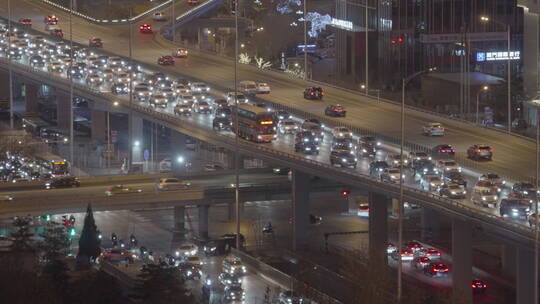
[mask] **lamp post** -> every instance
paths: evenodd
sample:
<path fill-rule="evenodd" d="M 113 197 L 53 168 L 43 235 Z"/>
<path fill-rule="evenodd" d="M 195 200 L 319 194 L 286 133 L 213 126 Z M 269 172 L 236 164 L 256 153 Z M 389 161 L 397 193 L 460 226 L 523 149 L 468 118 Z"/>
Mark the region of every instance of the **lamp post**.
<path fill-rule="evenodd" d="M 506 27 L 507 41 L 507 113 L 507 132 L 511 133 L 511 68 L 510 70 L 511 64 L 510 51 L 511 35 L 511 31 L 510 24 L 507 24 L 494 19 L 491 19 L 487 16 L 481 16 L 480 19 L 481 22 L 486 23 L 492 21 L 502 26 Z"/>
<path fill-rule="evenodd" d="M 489 90 L 489 86 L 485 85 L 477 91 L 476 98 L 476 124 L 480 123 L 479 122 L 479 99 L 480 95 L 482 92 L 486 92 Z"/>
<path fill-rule="evenodd" d="M 404 158 L 404 150 L 405 128 L 405 107 L 406 85 L 414 78 L 423 74 L 431 72 L 436 70 L 436 66 L 425 70 L 419 71 L 407 77 L 402 79 L 402 89 L 401 112 L 401 128 L 400 151 L 400 159 L 403 160 Z M 403 247 L 403 216 L 404 194 L 403 180 L 404 178 L 403 172 L 404 168 L 404 162 L 400 160 L 400 176 L 399 191 L 400 189 L 398 220 L 398 251 Z M 402 277 L 403 265 L 400 257 L 398 260 L 398 286 L 397 297 L 399 303 L 402 298 Z"/>
<path fill-rule="evenodd" d="M 366 94 L 367 96 L 369 91 L 368 80 L 369 76 L 368 71 L 369 73 L 369 59 L 368 61 L 369 53 L 369 42 L 368 35 L 369 31 L 368 24 L 368 15 L 369 17 L 368 10 L 368 0 L 365 0 L 365 50 L 366 54 L 365 55 L 365 88 Z"/>
<path fill-rule="evenodd" d="M 11 53 L 11 43 L 10 36 L 8 36 L 8 40 L 7 53 L 8 59 L 9 81 L 9 104 L 10 110 L 9 109 L 10 122 L 10 128 L 12 129 L 14 128 L 13 95 L 13 87 L 11 59 L 12 58 Z M 11 16 L 11 0 L 7 0 L 8 20 L 8 35 L 12 35 Z"/>
<path fill-rule="evenodd" d="M 304 29 L 304 80 L 308 79 L 307 78 L 308 61 L 307 58 L 307 22 L 306 18 L 307 12 L 307 0 L 304 0 L 303 3 L 303 9 Z"/>
<path fill-rule="evenodd" d="M 380 102 L 380 89 L 369 89 L 368 90 L 367 85 L 363 84 L 362 83 L 360 87 L 361 89 L 366 91 L 366 95 L 369 96 L 369 92 L 372 91 L 376 92 L 377 96 L 377 102 Z"/>
<path fill-rule="evenodd" d="M 69 147 L 70 156 L 70 160 L 71 164 L 74 164 L 74 132 L 73 128 L 74 120 L 73 97 L 74 91 L 74 87 L 73 76 L 69 77 L 70 81 L 69 107 L 70 111 L 69 116 L 70 148 Z M 73 34 L 72 36 L 73 29 L 72 24 L 73 4 L 73 0 L 70 0 L 69 24 L 70 38 L 70 71 L 73 64 Z"/>

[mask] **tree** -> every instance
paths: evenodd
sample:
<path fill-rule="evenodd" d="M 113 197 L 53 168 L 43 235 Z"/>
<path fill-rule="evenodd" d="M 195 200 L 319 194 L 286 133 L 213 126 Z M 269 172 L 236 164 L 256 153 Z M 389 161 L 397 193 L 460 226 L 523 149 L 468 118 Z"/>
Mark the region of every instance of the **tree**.
<path fill-rule="evenodd" d="M 101 252 L 100 245 L 100 241 L 98 235 L 97 227 L 94 219 L 92 209 L 90 203 L 87 208 L 84 224 L 79 241 L 79 250 L 77 258 L 77 261 L 85 265 L 87 264 L 91 258 L 93 260 L 98 257 Z"/>
<path fill-rule="evenodd" d="M 69 300 L 65 303 L 94 304 L 117 304 L 130 302 L 123 295 L 122 289 L 116 279 L 102 271 L 95 272 L 94 269 L 86 272 L 73 282 L 70 284 L 71 286 L 69 293 Z"/>
<path fill-rule="evenodd" d="M 44 259 L 47 261 L 54 260 L 61 257 L 66 255 L 71 242 L 68 236 L 66 228 L 61 224 L 57 222 L 47 222 L 44 233 L 40 236 L 44 239 L 39 242 L 38 246 L 40 250 L 44 252 Z"/>
<path fill-rule="evenodd" d="M 14 228 L 15 226 L 15 230 L 11 234 L 12 239 L 13 237 L 13 242 L 10 248 L 14 251 L 21 252 L 30 252 L 34 251 L 34 247 L 31 238 L 33 235 L 30 231 L 30 225 L 33 220 L 29 217 L 15 217 L 13 223 Z"/>
<path fill-rule="evenodd" d="M 138 289 L 145 303 L 165 304 L 168 303 L 181 303 L 186 304 L 195 303 L 195 299 L 193 297 L 184 286 L 184 282 L 181 278 L 180 272 L 178 268 L 155 264 L 146 264 L 142 269 L 140 274 L 138 276 L 143 280 Z"/>
<path fill-rule="evenodd" d="M 69 269 L 65 261 L 59 257 L 49 260 L 43 265 L 42 269 L 42 273 L 43 277 L 53 284 L 59 294 L 65 294 L 69 288 L 66 288 L 70 277 L 68 273 Z"/>

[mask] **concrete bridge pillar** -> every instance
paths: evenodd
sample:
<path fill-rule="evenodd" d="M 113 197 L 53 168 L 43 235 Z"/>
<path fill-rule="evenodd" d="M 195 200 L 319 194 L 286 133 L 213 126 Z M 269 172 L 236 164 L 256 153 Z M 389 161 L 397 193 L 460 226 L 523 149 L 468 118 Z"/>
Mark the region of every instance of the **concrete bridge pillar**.
<path fill-rule="evenodd" d="M 61 90 L 56 90 L 56 102 L 57 112 L 56 119 L 58 127 L 65 130 L 70 129 L 71 106 L 72 102 L 70 99 L 70 95 L 69 92 L 59 91 Z"/>
<path fill-rule="evenodd" d="M 438 216 L 434 210 L 424 207 L 423 206 L 421 216 L 421 237 L 422 241 L 427 241 L 439 238 L 441 234 L 441 224 Z"/>
<path fill-rule="evenodd" d="M 26 84 L 25 85 L 25 101 L 26 107 L 25 111 L 27 112 L 36 113 L 39 111 L 38 102 L 38 94 L 39 88 L 37 85 L 28 83 Z"/>
<path fill-rule="evenodd" d="M 453 269 L 452 273 L 453 279 L 453 295 L 457 302 L 462 303 L 472 303 L 472 297 L 471 282 L 473 278 L 472 269 L 472 227 L 471 222 L 457 219 L 452 219 L 452 245 Z"/>
<path fill-rule="evenodd" d="M 387 263 L 387 228 L 388 206 L 391 200 L 383 194 L 370 191 L 368 200 L 369 206 L 369 255 L 370 263 L 378 268 L 386 267 Z"/>
<path fill-rule="evenodd" d="M 91 110 L 91 137 L 93 142 L 99 142 L 103 144 L 107 144 L 107 112 L 98 110 Z"/>
<path fill-rule="evenodd" d="M 522 304 L 537 303 L 537 300 L 535 298 L 535 286 L 537 283 L 537 278 L 535 278 L 535 273 L 534 269 L 535 261 L 535 256 L 534 251 L 529 248 L 519 247 L 517 250 L 517 257 L 516 290 L 516 304 Z"/>
<path fill-rule="evenodd" d="M 143 132 L 143 118 L 131 114 L 130 121 L 131 119 L 132 135 L 132 141 L 130 144 L 132 151 L 132 162 L 142 162 L 143 158 L 144 142 L 145 142 Z"/>
<path fill-rule="evenodd" d="M 5 72 L 7 73 L 0 73 L 0 98 L 3 99 L 9 99 L 9 92 L 10 94 L 9 85 L 9 73 Z"/>
<path fill-rule="evenodd" d="M 294 169 L 292 172 L 292 188 L 293 230 L 293 248 L 295 251 L 298 247 L 307 245 L 309 234 L 309 213 L 310 209 L 309 200 L 309 175 L 298 170 Z"/>
<path fill-rule="evenodd" d="M 183 206 L 175 206 L 174 209 L 174 230 L 179 232 L 183 232 L 185 229 L 185 206 L 181 205 Z"/>
<path fill-rule="evenodd" d="M 517 263 L 516 259 L 517 249 L 516 247 L 510 244 L 504 244 L 501 251 L 502 269 L 503 274 L 511 278 L 515 278 L 516 274 L 516 267 Z"/>
<path fill-rule="evenodd" d="M 208 237 L 208 231 L 209 231 L 208 227 L 209 205 L 199 205 L 198 208 L 198 220 L 199 236 L 203 239 L 207 239 Z"/>

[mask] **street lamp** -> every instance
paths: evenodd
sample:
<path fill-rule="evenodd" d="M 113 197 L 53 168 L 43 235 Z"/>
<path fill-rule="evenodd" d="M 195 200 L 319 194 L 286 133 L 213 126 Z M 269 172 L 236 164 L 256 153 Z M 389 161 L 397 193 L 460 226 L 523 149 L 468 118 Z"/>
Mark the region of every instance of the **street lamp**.
<path fill-rule="evenodd" d="M 476 124 L 480 123 L 479 122 L 479 97 L 482 92 L 486 92 L 489 90 L 489 86 L 485 85 L 478 90 L 478 91 L 476 95 Z"/>
<path fill-rule="evenodd" d="M 372 91 L 373 91 L 377 93 L 377 101 L 380 102 L 380 90 L 378 89 L 369 89 L 365 84 L 361 84 L 361 87 L 360 85 L 361 90 L 365 90 L 366 91 L 366 95 L 369 96 L 369 92 Z"/>
<path fill-rule="evenodd" d="M 183 156 L 178 156 L 176 160 L 177 162 L 177 163 L 181 164 L 184 163 L 185 160 Z"/>
<path fill-rule="evenodd" d="M 511 60 L 510 55 L 510 45 L 511 41 L 510 30 L 510 24 L 503 23 L 494 19 L 493 20 L 486 16 L 481 16 L 480 19 L 481 22 L 486 23 L 491 21 L 500 25 L 506 27 L 507 35 L 507 110 L 508 114 L 507 123 L 507 130 L 510 134 L 511 131 L 511 82 L 510 84 L 511 79 L 510 60 Z"/>

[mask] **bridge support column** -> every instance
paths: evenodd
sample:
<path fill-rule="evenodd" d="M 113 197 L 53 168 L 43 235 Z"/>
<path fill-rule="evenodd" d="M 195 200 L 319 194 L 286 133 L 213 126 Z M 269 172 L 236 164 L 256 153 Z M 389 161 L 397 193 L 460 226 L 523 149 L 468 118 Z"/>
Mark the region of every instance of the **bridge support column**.
<path fill-rule="evenodd" d="M 171 142 L 170 149 L 172 165 L 172 170 L 175 175 L 186 175 L 186 162 L 190 161 L 186 154 L 186 146 L 185 148 L 186 140 L 186 135 L 175 131 L 171 131 Z"/>
<path fill-rule="evenodd" d="M 185 206 L 175 206 L 174 209 L 174 230 L 178 232 L 183 232 L 185 229 Z"/>
<path fill-rule="evenodd" d="M 204 239 L 208 238 L 208 225 L 209 205 L 199 205 L 198 208 L 198 220 L 199 236 Z"/>
<path fill-rule="evenodd" d="M 516 285 L 516 304 L 520 304 L 537 303 L 535 299 L 535 284 L 537 284 L 537 281 L 535 277 L 534 265 L 535 257 L 534 251 L 527 248 L 519 247 L 517 250 L 517 262 Z"/>
<path fill-rule="evenodd" d="M 386 196 L 380 193 L 370 192 L 368 201 L 369 205 L 369 255 L 370 263 L 379 269 L 383 269 L 387 264 L 387 228 L 388 206 L 390 199 Z"/>
<path fill-rule="evenodd" d="M 435 212 L 428 208 L 422 207 L 421 220 L 421 237 L 422 241 L 426 241 L 438 238 L 440 235 L 440 229 L 441 229 L 439 220 Z"/>
<path fill-rule="evenodd" d="M 9 87 L 9 73 L 5 72 L 7 73 L 0 73 L 0 98 L 4 98 L 9 100 L 9 96 L 10 92 Z"/>
<path fill-rule="evenodd" d="M 70 114 L 72 101 L 70 100 L 70 96 L 69 92 L 64 92 L 56 89 L 56 98 L 57 114 L 56 119 L 58 127 L 65 130 L 70 129 Z"/>
<path fill-rule="evenodd" d="M 471 287 L 472 275 L 472 226 L 470 222 L 456 219 L 452 219 L 452 235 L 453 277 L 453 295 L 455 300 L 460 303 L 472 303 L 472 292 Z"/>
<path fill-rule="evenodd" d="M 25 85 L 25 103 L 26 107 L 25 112 L 37 113 L 39 109 L 38 108 L 38 92 L 39 88 L 37 85 L 28 83 L 26 84 Z"/>
<path fill-rule="evenodd" d="M 309 212 L 310 208 L 309 203 L 309 174 L 294 169 L 292 172 L 292 198 L 293 207 L 292 205 L 293 213 L 293 250 L 300 249 L 298 248 L 307 244 L 309 236 Z"/>
<path fill-rule="evenodd" d="M 107 142 L 107 112 L 98 110 L 92 110 L 91 115 L 91 135 L 92 141 L 97 142 L 104 144 Z"/>
<path fill-rule="evenodd" d="M 516 247 L 509 244 L 504 244 L 501 251 L 502 269 L 503 274 L 511 278 L 515 278 L 516 274 L 516 269 L 517 261 L 516 259 L 517 249 Z"/>
<path fill-rule="evenodd" d="M 132 151 L 132 162 L 142 162 L 143 160 L 144 141 L 143 128 L 143 118 L 133 115 L 131 115 L 132 139 L 132 143 L 130 143 Z"/>

